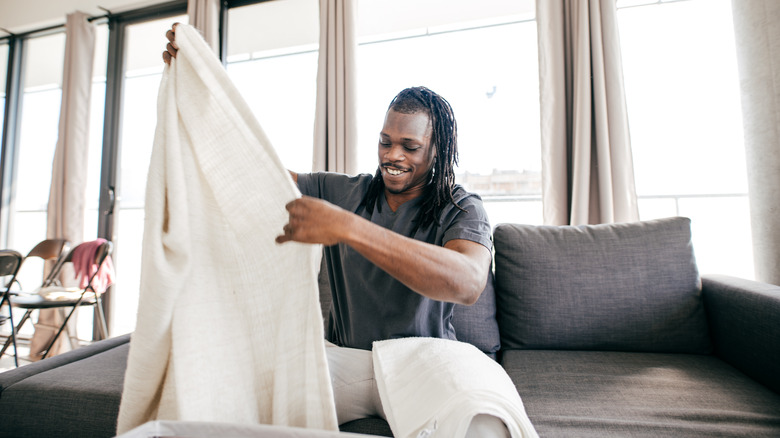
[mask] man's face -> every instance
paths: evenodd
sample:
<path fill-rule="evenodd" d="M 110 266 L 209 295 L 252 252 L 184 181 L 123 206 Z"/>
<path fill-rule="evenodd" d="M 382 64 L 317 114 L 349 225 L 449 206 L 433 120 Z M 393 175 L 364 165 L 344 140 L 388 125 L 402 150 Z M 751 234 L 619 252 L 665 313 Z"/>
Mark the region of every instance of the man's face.
<path fill-rule="evenodd" d="M 432 129 L 429 116 L 424 112 L 409 114 L 400 113 L 390 109 L 386 115 L 384 125 L 379 137 L 378 152 L 379 165 L 386 190 L 393 194 L 402 194 L 419 195 L 428 181 L 436 151 L 432 148 L 431 141 Z"/>

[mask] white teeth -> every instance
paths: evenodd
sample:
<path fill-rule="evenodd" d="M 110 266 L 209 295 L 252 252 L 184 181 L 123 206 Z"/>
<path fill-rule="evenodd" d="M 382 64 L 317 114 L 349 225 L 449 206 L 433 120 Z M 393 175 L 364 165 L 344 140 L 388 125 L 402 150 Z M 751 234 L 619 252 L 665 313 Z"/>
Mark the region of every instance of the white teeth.
<path fill-rule="evenodd" d="M 403 173 L 403 171 L 390 168 L 386 168 L 387 172 L 391 175 L 395 176 L 399 175 Z"/>

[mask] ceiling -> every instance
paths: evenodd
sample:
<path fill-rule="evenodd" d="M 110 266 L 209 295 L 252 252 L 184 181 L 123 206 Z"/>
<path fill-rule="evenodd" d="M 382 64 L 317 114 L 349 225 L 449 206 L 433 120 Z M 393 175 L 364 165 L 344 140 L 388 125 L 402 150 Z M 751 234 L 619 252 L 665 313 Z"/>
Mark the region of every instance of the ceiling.
<path fill-rule="evenodd" d="M 534 0 L 493 0 L 477 2 L 470 0 L 426 0 L 427 8 L 420 8 L 417 0 L 373 0 L 360 2 L 362 29 L 358 29 L 358 34 L 383 33 L 388 32 L 388 26 L 396 32 L 402 28 L 416 28 L 462 20 L 467 18 L 473 20 L 483 18 L 484 10 L 490 15 L 501 14 L 533 14 Z M 16 34 L 64 24 L 66 15 L 76 10 L 94 16 L 106 15 L 106 9 L 114 13 L 136 9 L 155 4 L 164 3 L 171 0 L 0 0 L 0 37 L 7 36 L 9 32 Z M 289 25 L 289 21 L 282 26 Z M 415 10 L 414 14 L 408 13 Z"/>
<path fill-rule="evenodd" d="M 154 4 L 163 3 L 168 0 L 0 0 L 0 37 L 7 36 L 9 32 L 17 34 L 52 26 L 64 24 L 66 15 L 77 10 L 93 16 L 106 15 L 105 9 L 115 13 L 138 8 Z"/>

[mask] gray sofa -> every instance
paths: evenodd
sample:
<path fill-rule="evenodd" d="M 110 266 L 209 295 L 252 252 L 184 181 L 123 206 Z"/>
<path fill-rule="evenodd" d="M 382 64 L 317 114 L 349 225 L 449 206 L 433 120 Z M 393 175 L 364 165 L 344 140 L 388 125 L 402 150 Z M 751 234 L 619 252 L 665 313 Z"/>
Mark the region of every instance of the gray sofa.
<path fill-rule="evenodd" d="M 505 224 L 495 227 L 495 288 L 488 287 L 476 306 L 456 308 L 453 324 L 460 338 L 497 357 L 515 384 L 531 420 L 542 437 L 713 436 L 780 437 L 780 287 L 726 276 L 699 276 L 692 248 L 689 219 L 670 218 L 636 223 L 577 227 L 553 227 Z M 0 437 L 113 436 L 130 337 L 121 336 L 0 374 Z M 390 436 L 390 429 L 382 419 L 368 418 L 341 425 L 343 431 Z M 324 317 L 330 301 L 326 278 L 320 282 Z"/>

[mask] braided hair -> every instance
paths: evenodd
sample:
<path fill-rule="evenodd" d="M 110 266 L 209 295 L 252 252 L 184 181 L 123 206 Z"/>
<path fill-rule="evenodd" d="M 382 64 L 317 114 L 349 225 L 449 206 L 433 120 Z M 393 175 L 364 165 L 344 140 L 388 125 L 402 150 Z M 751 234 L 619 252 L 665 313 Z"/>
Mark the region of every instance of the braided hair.
<path fill-rule="evenodd" d="M 455 184 L 454 168 L 458 163 L 457 136 L 457 126 L 453 111 L 450 105 L 445 99 L 428 88 L 420 86 L 404 89 L 391 102 L 388 109 L 405 114 L 425 113 L 429 116 L 432 128 L 431 145 L 437 148 L 430 179 L 423 190 L 421 207 L 414 221 L 415 225 L 412 235 L 420 228 L 425 229 L 438 220 L 444 207 L 450 202 L 462 211 L 466 211 L 455 203 L 452 192 Z M 375 206 L 381 211 L 381 204 L 375 203 L 384 189 L 384 184 L 380 169 L 379 168 L 369 185 L 368 190 L 360 205 L 372 212 Z"/>

